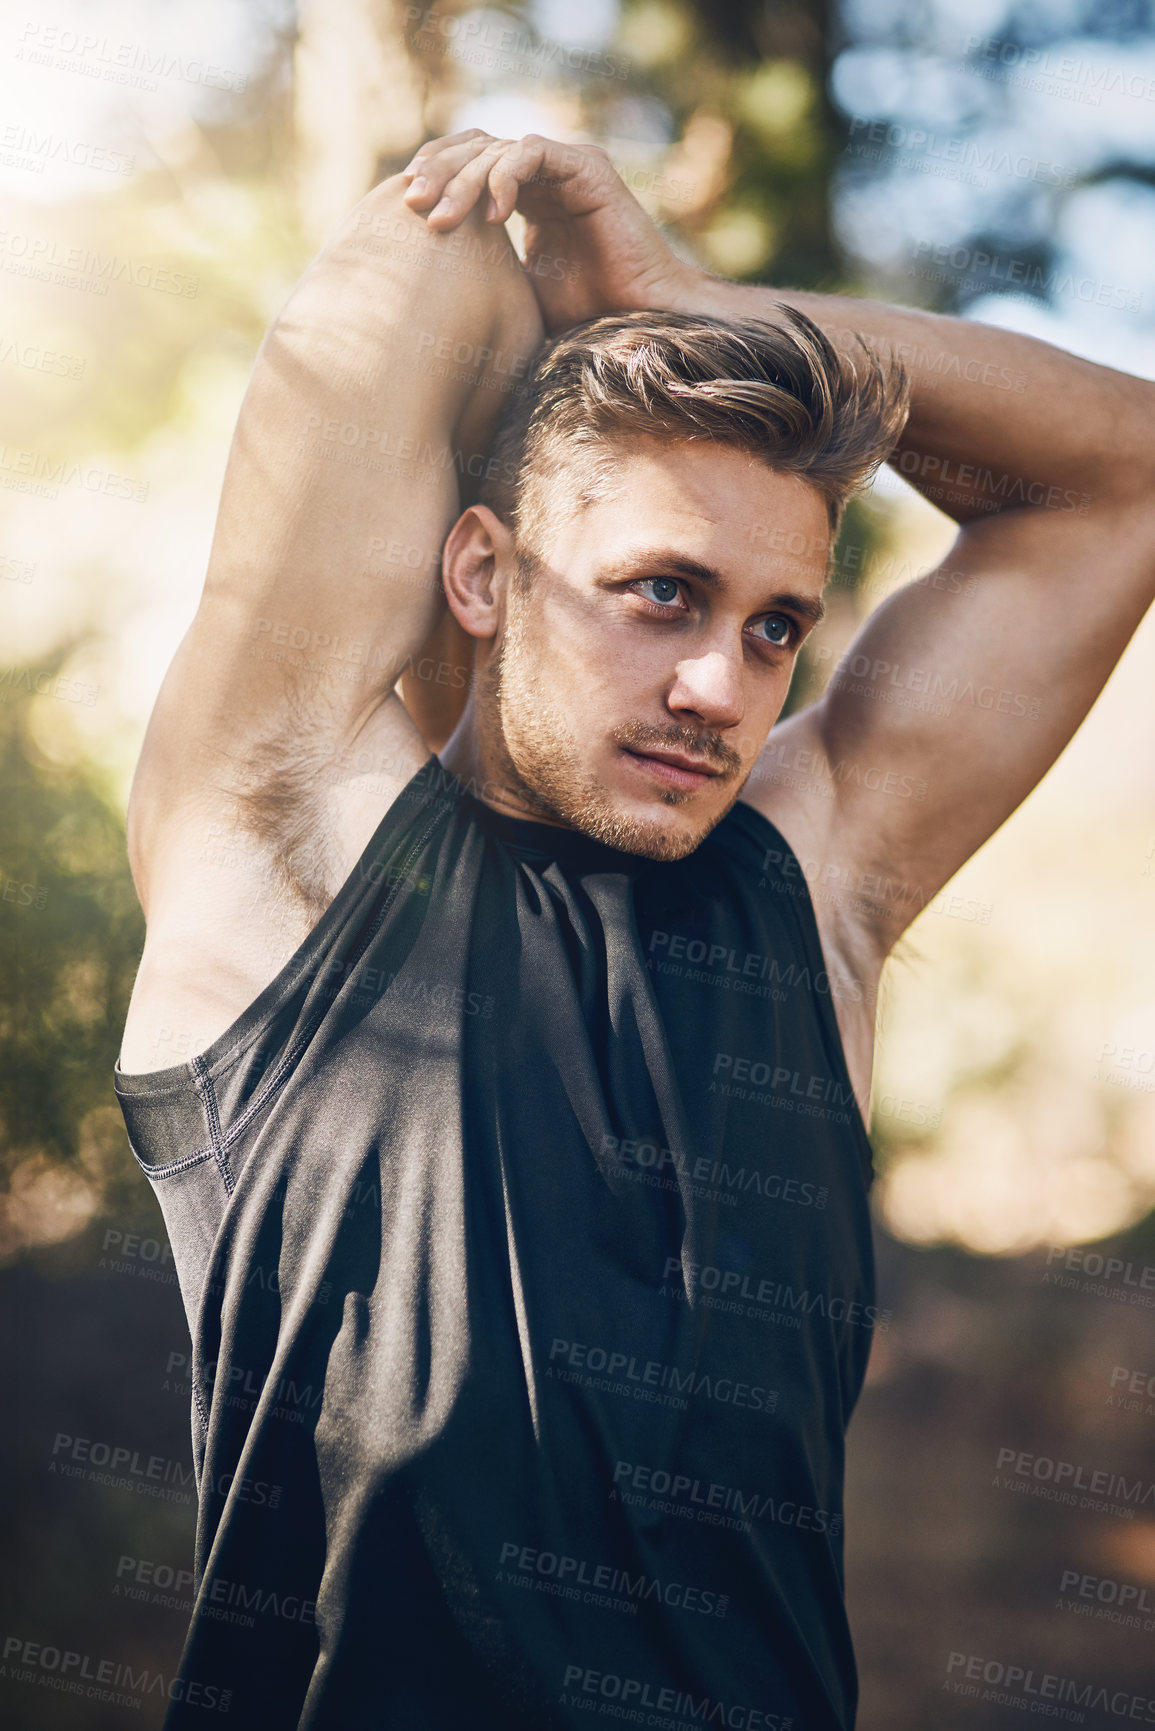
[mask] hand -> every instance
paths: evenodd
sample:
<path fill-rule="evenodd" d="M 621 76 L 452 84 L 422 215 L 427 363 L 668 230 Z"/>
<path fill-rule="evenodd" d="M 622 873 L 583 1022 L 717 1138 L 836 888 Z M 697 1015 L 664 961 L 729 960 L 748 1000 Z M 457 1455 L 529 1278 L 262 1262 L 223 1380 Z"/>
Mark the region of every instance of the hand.
<path fill-rule="evenodd" d="M 605 313 L 684 306 L 688 283 L 698 273 L 678 259 L 617 174 L 606 152 L 597 146 L 570 146 L 532 134 L 518 141 L 497 139 L 476 129 L 424 144 L 402 174 L 411 181 L 403 199 L 436 232 L 450 232 L 484 196 L 487 221 L 502 225 L 516 209 L 527 219 L 525 269 L 551 334 Z"/>

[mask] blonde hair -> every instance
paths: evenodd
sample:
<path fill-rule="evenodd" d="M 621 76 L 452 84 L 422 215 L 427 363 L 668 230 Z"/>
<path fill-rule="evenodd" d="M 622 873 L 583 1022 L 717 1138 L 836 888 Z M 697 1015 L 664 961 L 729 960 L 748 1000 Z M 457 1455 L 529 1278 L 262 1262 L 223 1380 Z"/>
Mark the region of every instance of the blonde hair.
<path fill-rule="evenodd" d="M 798 310 L 775 302 L 778 321 L 724 319 L 653 310 L 602 317 L 573 328 L 542 347 L 524 385 L 512 394 L 490 447 L 493 460 L 479 498 L 513 528 L 520 548 L 531 556 L 555 513 L 563 481 L 570 509 L 582 506 L 605 494 L 616 454 L 615 442 L 631 434 L 673 440 L 709 440 L 755 454 L 774 471 L 798 475 L 816 489 L 826 502 L 832 539 L 849 498 L 866 484 L 897 443 L 909 409 L 909 388 L 901 363 L 884 363 L 861 337 L 855 356 L 840 354 L 816 324 Z"/>

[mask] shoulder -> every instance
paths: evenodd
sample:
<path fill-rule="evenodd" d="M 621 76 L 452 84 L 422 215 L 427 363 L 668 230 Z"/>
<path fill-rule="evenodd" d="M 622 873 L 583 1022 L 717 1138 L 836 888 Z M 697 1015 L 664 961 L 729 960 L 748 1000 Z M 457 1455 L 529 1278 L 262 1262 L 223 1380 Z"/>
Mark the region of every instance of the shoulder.
<path fill-rule="evenodd" d="M 745 808 L 747 827 L 760 825 L 766 838 L 763 888 L 780 896 L 792 890 L 801 893 L 809 907 L 826 971 L 830 979 L 838 1025 L 855 1091 L 866 1118 L 870 1091 L 879 982 L 887 951 L 878 942 L 869 889 L 861 862 L 855 862 L 849 836 L 840 833 L 836 782 L 821 736 L 817 706 L 810 706 L 774 729 L 734 809 Z"/>
<path fill-rule="evenodd" d="M 267 739 L 258 751 L 246 750 L 244 774 L 156 801 L 154 789 L 145 789 L 152 806 L 137 818 L 133 865 L 147 920 L 146 941 L 127 1017 L 120 1064 L 126 1072 L 164 1068 L 196 1056 L 223 1033 L 277 976 L 324 915 L 383 821 L 432 758 L 396 699 L 362 733 L 344 753 L 327 763 L 310 763 L 297 742 Z M 147 847 L 141 846 L 140 827 L 147 825 Z"/>
<path fill-rule="evenodd" d="M 783 878 L 804 881 L 824 943 L 854 938 L 857 949 L 866 933 L 852 834 L 842 820 L 837 772 L 830 762 L 822 734 L 820 705 L 814 704 L 773 728 L 739 797 L 739 805 L 762 819 L 767 835 L 778 839 L 778 857 L 768 848 L 768 865 L 777 866 Z"/>

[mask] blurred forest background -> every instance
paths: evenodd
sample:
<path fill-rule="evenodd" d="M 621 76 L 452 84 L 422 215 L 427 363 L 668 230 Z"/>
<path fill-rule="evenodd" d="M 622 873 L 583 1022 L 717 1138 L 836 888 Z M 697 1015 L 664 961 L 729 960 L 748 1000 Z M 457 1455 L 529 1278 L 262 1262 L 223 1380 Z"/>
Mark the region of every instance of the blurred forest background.
<path fill-rule="evenodd" d="M 0 1276 L 3 1382 L 13 1397 L 0 1499 L 5 1634 L 172 1675 L 183 1639 L 194 1514 L 190 1494 L 169 1500 L 60 1475 L 74 1436 L 189 1467 L 187 1335 L 159 1213 L 127 1146 L 109 1081 L 142 932 L 123 847 L 123 803 L 148 710 L 200 590 L 230 434 L 260 338 L 329 228 L 377 180 L 403 166 L 423 138 L 466 126 L 598 141 L 684 254 L 740 280 L 877 295 L 1038 333 L 1093 359 L 1155 377 L 1155 16 L 1147 0 L 578 0 L 483 8 L 376 0 L 32 0 L 0 24 L 0 597 L 5 645 L 0 666 Z M 847 1547 L 850 1607 L 862 1669 L 862 1731 L 1004 1726 L 1023 1708 L 950 1690 L 960 1654 L 1155 1696 L 1155 1507 L 1073 1509 L 1008 1489 L 997 1462 L 1007 1448 L 1148 1483 L 1155 1465 L 1155 627 L 1147 621 L 1083 731 L 1033 798 L 920 918 L 887 973 L 874 1112 L 882 1300 L 895 1310 L 853 1425 Z M 847 518 L 823 629 L 812 641 L 791 701 L 813 698 L 864 611 L 944 556 L 951 526 L 887 475 Z M 0 1662 L 0 1720 L 14 1729 L 159 1725 L 163 1702 L 100 1703 L 21 1680 Z M 1114 1724 L 1119 1713 L 1087 1707 L 1083 1724 Z M 173 1028 L 170 1063 L 189 1056 Z"/>

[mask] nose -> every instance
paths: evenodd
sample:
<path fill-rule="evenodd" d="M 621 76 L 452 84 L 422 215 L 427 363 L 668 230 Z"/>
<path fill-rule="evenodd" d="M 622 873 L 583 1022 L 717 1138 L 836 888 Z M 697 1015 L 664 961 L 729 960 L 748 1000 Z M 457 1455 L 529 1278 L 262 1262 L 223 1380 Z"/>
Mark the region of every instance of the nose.
<path fill-rule="evenodd" d="M 673 685 L 667 697 L 667 708 L 680 717 L 694 718 L 702 724 L 714 728 L 734 727 L 742 720 L 744 709 L 741 668 L 737 660 L 718 650 L 678 661 Z"/>

